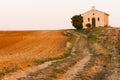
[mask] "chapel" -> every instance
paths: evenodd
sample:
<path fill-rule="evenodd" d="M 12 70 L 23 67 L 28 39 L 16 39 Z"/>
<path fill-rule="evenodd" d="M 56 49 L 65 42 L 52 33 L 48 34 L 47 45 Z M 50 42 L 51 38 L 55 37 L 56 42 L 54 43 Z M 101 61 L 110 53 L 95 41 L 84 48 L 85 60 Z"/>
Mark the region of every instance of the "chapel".
<path fill-rule="evenodd" d="M 96 7 L 94 6 L 93 5 L 92 9 L 82 14 L 83 18 L 83 28 L 87 28 L 86 25 L 86 24 L 90 23 L 92 26 L 92 28 L 97 27 L 103 26 L 101 27 L 108 25 L 109 23 L 109 14 L 98 10 L 94 8 Z"/>

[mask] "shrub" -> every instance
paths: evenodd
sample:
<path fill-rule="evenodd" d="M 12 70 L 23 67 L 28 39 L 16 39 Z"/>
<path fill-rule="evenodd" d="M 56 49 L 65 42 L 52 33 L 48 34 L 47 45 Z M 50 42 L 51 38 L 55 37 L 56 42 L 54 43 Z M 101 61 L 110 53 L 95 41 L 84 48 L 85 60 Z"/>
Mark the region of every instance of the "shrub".
<path fill-rule="evenodd" d="M 91 28 L 92 27 L 90 23 L 87 23 L 86 26 L 87 28 Z"/>

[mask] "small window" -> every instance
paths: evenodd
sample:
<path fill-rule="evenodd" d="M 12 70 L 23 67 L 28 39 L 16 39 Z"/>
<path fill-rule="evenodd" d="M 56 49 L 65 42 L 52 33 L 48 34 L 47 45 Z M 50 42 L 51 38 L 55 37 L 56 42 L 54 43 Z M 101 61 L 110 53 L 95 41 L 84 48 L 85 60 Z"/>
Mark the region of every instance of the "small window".
<path fill-rule="evenodd" d="M 95 15 L 94 12 L 93 15 Z"/>
<path fill-rule="evenodd" d="M 88 22 L 90 22 L 90 18 L 88 18 Z"/>
<path fill-rule="evenodd" d="M 100 21 L 100 18 L 98 16 L 98 21 Z"/>

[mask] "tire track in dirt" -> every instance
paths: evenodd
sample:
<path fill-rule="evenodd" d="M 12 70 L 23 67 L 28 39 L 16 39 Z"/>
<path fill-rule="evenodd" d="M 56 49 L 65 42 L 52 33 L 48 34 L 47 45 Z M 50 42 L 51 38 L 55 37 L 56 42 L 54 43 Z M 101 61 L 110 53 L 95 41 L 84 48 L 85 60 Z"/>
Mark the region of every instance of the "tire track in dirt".
<path fill-rule="evenodd" d="M 65 72 L 62 77 L 58 79 L 53 79 L 56 80 L 75 80 L 73 79 L 77 76 L 78 72 L 81 72 L 86 64 L 88 63 L 91 58 L 91 55 L 87 47 L 86 47 L 88 44 L 86 38 L 86 36 L 77 32 L 74 32 L 73 30 L 74 35 L 75 33 L 77 37 L 80 36 L 79 39 L 79 40 L 75 46 L 75 47 L 77 51 L 79 50 L 83 53 L 81 54 L 86 54 L 86 56 L 82 59 L 79 60 L 79 62 L 78 60 L 76 64 L 71 67 L 70 68 L 70 69 Z M 80 45 L 81 46 L 78 46 L 78 42 Z"/>
<path fill-rule="evenodd" d="M 57 79 L 60 80 L 74 80 L 74 79 L 78 73 L 78 72 L 82 71 L 85 65 L 90 59 L 91 58 L 89 54 L 90 53 L 87 53 L 87 57 L 86 55 L 82 60 L 79 61 L 65 73 L 62 77 L 63 78 Z M 86 51 L 87 51 L 87 50 L 86 49 Z"/>

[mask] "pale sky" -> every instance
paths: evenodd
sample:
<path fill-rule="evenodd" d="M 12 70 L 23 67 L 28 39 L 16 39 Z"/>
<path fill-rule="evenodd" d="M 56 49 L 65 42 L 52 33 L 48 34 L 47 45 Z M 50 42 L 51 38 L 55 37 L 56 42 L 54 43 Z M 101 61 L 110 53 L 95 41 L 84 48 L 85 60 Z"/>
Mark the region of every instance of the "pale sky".
<path fill-rule="evenodd" d="M 114 26 L 120 26 L 120 0 L 0 0 L 0 30 L 28 30 L 32 29 L 36 30 L 47 29 L 68 29 L 73 28 L 71 24 L 71 19 L 70 19 L 73 15 L 80 14 L 81 14 L 91 9 L 92 6 L 95 6 L 97 10 L 103 11 L 110 14 L 109 25 Z"/>

